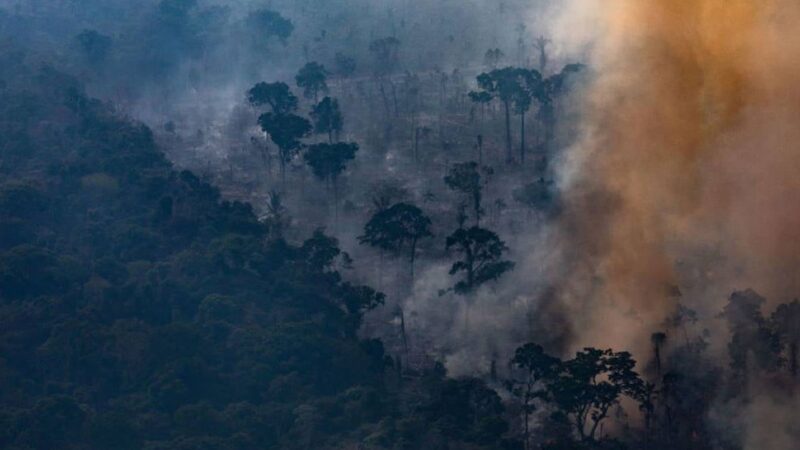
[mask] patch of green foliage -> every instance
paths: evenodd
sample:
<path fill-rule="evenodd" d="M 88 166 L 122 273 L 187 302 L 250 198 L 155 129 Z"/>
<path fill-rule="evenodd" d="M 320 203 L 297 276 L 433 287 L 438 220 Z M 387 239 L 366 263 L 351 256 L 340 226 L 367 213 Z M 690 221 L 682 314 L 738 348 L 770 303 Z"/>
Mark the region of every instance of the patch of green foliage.
<path fill-rule="evenodd" d="M 496 393 L 476 379 L 450 380 L 439 367 L 410 379 L 401 378 L 380 341 L 359 339 L 358 332 L 363 315 L 383 302 L 383 294 L 346 281 L 347 258 L 334 239 L 319 231 L 302 243 L 288 242 L 266 222 L 259 222 L 250 205 L 222 200 L 218 190 L 187 171 L 176 171 L 160 152 L 148 127 L 118 118 L 108 106 L 87 97 L 76 81 L 50 68 L 32 67 L 20 56 L 0 55 L 0 79 L 4 88 L 0 92 L 0 449 L 285 449 L 338 448 L 349 443 L 377 448 L 422 448 L 422 442 L 467 443 L 473 448 L 500 448 L 506 425 L 502 417 L 503 407 Z"/>

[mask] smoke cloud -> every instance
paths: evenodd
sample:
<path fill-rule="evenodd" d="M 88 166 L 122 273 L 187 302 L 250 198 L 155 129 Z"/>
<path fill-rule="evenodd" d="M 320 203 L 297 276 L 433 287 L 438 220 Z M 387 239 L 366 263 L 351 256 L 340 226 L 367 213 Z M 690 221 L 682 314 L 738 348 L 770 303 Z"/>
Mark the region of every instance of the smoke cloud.
<path fill-rule="evenodd" d="M 794 28 L 800 17 L 800 4 L 790 0 L 617 0 L 608 2 L 571 2 L 558 24 L 581 23 L 596 36 L 561 37 L 566 50 L 590 52 L 595 75 L 586 97 L 586 118 L 580 140 L 561 161 L 561 181 L 567 203 L 559 241 L 566 267 L 557 284 L 559 294 L 573 316 L 576 348 L 588 343 L 645 351 L 648 337 L 674 309 L 681 289 L 684 301 L 701 310 L 715 310 L 734 287 L 751 287 L 777 301 L 800 293 L 800 239 L 800 154 L 796 143 L 800 141 L 800 90 L 796 81 L 800 75 L 800 38 Z M 681 264 L 688 260 L 704 260 L 704 264 Z"/>

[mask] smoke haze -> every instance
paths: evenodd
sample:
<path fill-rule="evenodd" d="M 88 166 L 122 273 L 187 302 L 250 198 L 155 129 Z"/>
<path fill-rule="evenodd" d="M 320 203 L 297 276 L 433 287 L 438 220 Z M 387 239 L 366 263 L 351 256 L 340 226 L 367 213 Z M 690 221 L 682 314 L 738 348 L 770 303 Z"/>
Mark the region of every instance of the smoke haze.
<path fill-rule="evenodd" d="M 751 288 L 767 298 L 765 312 L 800 295 L 800 1 L 791 0 L 143 0 L 135 6 L 124 0 L 0 0 L 0 32 L 28 52 L 27 58 L 63 68 L 122 115 L 147 124 L 171 163 L 219 187 L 223 198 L 250 201 L 259 218 L 267 222 L 273 193 L 280 192 L 286 241 L 299 242 L 323 228 L 353 260 L 343 266 L 344 279 L 374 287 L 387 295 L 386 304 L 366 314 L 358 338 L 381 338 L 388 353 L 413 370 L 441 362 L 451 377 L 476 376 L 502 393 L 502 377 L 514 375 L 510 362 L 516 348 L 529 341 L 542 345 L 547 352 L 565 359 L 588 346 L 630 351 L 645 382 L 662 383 L 662 373 L 653 369 L 653 333 L 665 331 L 664 367 L 701 378 L 709 374 L 718 390 L 705 396 L 686 388 L 685 395 L 708 408 L 685 422 L 709 424 L 717 448 L 790 450 L 800 438 L 793 412 L 800 404 L 795 381 L 757 371 L 748 354 L 733 368 L 735 328 L 720 314 L 733 292 Z M 300 97 L 296 73 L 311 61 L 328 69 L 325 94 L 341 102 L 343 141 L 359 143 L 358 155 L 343 168 L 331 198 L 330 180 L 316 180 L 299 153 L 288 160 L 288 185 L 279 174 L 278 148 L 257 121 L 266 106 L 248 104 L 247 91 L 257 82 L 284 82 Z M 495 231 L 509 249 L 503 257 L 515 263 L 515 269 L 463 296 L 453 292 L 455 252 L 445 248 L 445 239 L 457 227 L 464 196 L 442 181 L 454 163 L 480 160 L 484 216 L 466 220 Z M 529 100 L 528 111 L 511 113 L 508 125 L 498 95 L 481 105 L 467 94 L 480 89 L 475 76 L 507 66 L 538 70 L 544 79 L 557 78 L 565 65 L 586 64 L 553 101 L 553 137 L 549 140 L 543 100 Z M 420 241 L 411 272 L 406 252 L 388 252 L 359 242 L 366 224 L 378 209 L 376 198 L 387 192 L 384 207 L 397 202 L 414 203 L 430 217 L 433 236 Z M 254 14 L 269 10 L 291 22 L 293 31 L 283 38 L 251 20 Z M 77 37 L 91 29 L 105 47 L 96 61 Z M 685 306 L 698 315 L 689 332 L 668 321 Z M 297 114 L 310 117 L 317 98 L 300 98 Z M 378 42 L 396 38 L 395 54 L 382 57 Z M 507 152 L 529 151 L 527 161 L 509 164 Z M 306 146 L 332 139 L 323 133 L 303 137 Z M 789 351 L 784 341 L 773 354 L 778 361 Z M 534 200 L 517 195 L 533 185 Z M 757 351 L 738 342 L 744 353 Z M 745 392 L 726 392 L 742 385 Z"/>
<path fill-rule="evenodd" d="M 800 135 L 796 123 L 800 110 L 796 56 L 800 53 L 800 40 L 794 30 L 800 6 L 792 1 L 605 1 L 601 9 L 590 8 L 598 35 L 590 50 L 596 75 L 586 97 L 586 118 L 581 139 L 562 161 L 562 183 L 569 200 L 563 226 L 566 262 L 571 266 L 560 286 L 561 295 L 579 318 L 577 342 L 599 342 L 616 346 L 636 346 L 674 310 L 678 297 L 673 287 L 680 286 L 686 299 L 701 293 L 705 302 L 721 302 L 732 287 L 751 286 L 775 300 L 784 300 L 798 291 L 800 203 L 800 152 L 792 146 Z M 586 22 L 588 1 L 573 2 L 559 23 Z M 692 265 L 692 274 L 681 270 L 681 261 L 711 255 L 715 255 L 705 268 Z M 698 271 L 711 285 L 692 286 Z"/>

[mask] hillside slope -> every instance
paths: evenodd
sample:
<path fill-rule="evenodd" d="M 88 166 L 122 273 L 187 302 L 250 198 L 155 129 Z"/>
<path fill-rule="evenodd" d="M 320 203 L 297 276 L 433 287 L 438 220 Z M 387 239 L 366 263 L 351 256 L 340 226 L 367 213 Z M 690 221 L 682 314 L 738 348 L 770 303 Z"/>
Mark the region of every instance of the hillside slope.
<path fill-rule="evenodd" d="M 110 107 L 87 97 L 76 81 L 54 69 L 27 62 L 25 54 L 9 49 L 0 53 L 0 447 L 14 449 L 167 449 L 372 448 L 500 448 L 506 425 L 499 396 L 477 379 L 450 380 L 438 369 L 409 380 L 401 379 L 379 341 L 358 339 L 361 314 L 383 302 L 382 293 L 344 281 L 350 258 L 339 250 L 336 240 L 319 231 L 303 243 L 290 243 L 281 238 L 279 218 L 259 222 L 249 205 L 221 200 L 218 190 L 189 172 L 176 172 L 155 145 L 149 129 L 116 116 Z"/>

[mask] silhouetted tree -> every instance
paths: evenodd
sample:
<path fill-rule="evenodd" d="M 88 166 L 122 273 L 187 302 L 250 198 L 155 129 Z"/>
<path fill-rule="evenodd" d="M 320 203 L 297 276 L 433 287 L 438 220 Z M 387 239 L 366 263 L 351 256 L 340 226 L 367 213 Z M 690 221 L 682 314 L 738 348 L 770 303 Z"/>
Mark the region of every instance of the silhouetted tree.
<path fill-rule="evenodd" d="M 551 379 L 548 385 L 553 401 L 558 408 L 571 419 L 575 430 L 582 441 L 595 441 L 600 424 L 607 418 L 612 407 L 618 404 L 620 397 L 624 395 L 634 398 L 642 387 L 642 381 L 634 370 L 635 362 L 627 352 L 616 353 L 611 350 L 602 350 L 586 347 L 583 351 L 577 352 L 574 358 L 564 362 L 558 375 Z"/>
<path fill-rule="evenodd" d="M 446 244 L 446 250 L 453 249 L 461 255 L 461 259 L 455 262 L 452 266 L 449 273 L 453 275 L 463 272 L 464 276 L 453 288 L 456 293 L 464 295 L 472 293 L 475 289 L 487 282 L 498 279 L 505 273 L 514 268 L 515 263 L 503 259 L 503 254 L 509 250 L 504 242 L 492 231 L 475 226 L 468 229 L 462 228 L 457 229 L 454 233 L 447 237 Z"/>
<path fill-rule="evenodd" d="M 651 342 L 653 346 L 654 357 L 654 361 L 656 365 L 656 371 L 658 379 L 661 379 L 662 361 L 661 354 L 664 343 L 666 342 L 667 336 L 664 332 L 656 332 L 651 335 Z"/>
<path fill-rule="evenodd" d="M 511 127 L 510 120 L 512 103 L 520 96 L 524 89 L 524 70 L 511 67 L 507 67 L 502 69 L 495 69 L 488 73 L 483 73 L 477 76 L 478 86 L 486 93 L 500 100 L 504 107 L 505 119 L 506 143 L 506 158 L 509 163 L 513 160 L 511 140 Z"/>
<path fill-rule="evenodd" d="M 318 97 L 319 92 L 327 93 L 328 87 L 326 82 L 328 73 L 324 66 L 316 62 L 310 62 L 301 68 L 295 78 L 298 87 L 303 88 L 305 97 L 309 99 L 313 99 L 316 104 Z"/>
<path fill-rule="evenodd" d="M 282 114 L 270 112 L 263 114 L 259 117 L 258 122 L 264 132 L 268 134 L 272 140 L 279 148 L 279 157 L 282 181 L 285 185 L 285 167 L 297 154 L 303 146 L 301 139 L 309 135 L 311 131 L 312 127 L 309 121 L 302 117 L 292 114 Z"/>
<path fill-rule="evenodd" d="M 770 323 L 773 330 L 777 333 L 782 345 L 786 348 L 787 352 L 788 367 L 791 375 L 796 378 L 798 374 L 798 364 L 800 340 L 800 301 L 796 300 L 789 303 L 779 305 L 770 317 Z"/>
<path fill-rule="evenodd" d="M 539 99 L 539 110 L 538 117 L 543 126 L 545 132 L 544 141 L 545 149 L 549 147 L 555 136 L 556 117 L 555 104 L 559 97 L 565 94 L 570 86 L 569 81 L 571 77 L 584 72 L 585 66 L 578 64 L 568 64 L 560 72 L 547 78 L 542 81 Z"/>
<path fill-rule="evenodd" d="M 334 141 L 334 135 L 337 138 L 343 127 L 343 120 L 338 101 L 329 97 L 325 97 L 314 107 L 310 115 L 314 121 L 314 129 L 316 133 L 328 135 L 328 140 L 331 145 Z"/>
<path fill-rule="evenodd" d="M 766 300 L 754 291 L 748 289 L 744 291 L 737 291 L 732 294 L 721 315 L 727 322 L 732 335 L 731 341 L 728 346 L 731 362 L 731 367 L 742 377 L 746 377 L 747 373 L 756 367 L 748 367 L 748 360 L 754 361 L 758 368 L 765 370 L 773 370 L 779 365 L 780 342 L 778 336 L 771 330 L 762 314 L 761 309 Z"/>
<path fill-rule="evenodd" d="M 643 414 L 645 425 L 645 442 L 649 444 L 653 439 L 651 434 L 656 411 L 656 401 L 660 393 L 655 384 L 647 382 L 643 382 L 640 388 L 634 391 L 632 396 L 639 404 L 639 409 Z"/>
<path fill-rule="evenodd" d="M 400 41 L 394 37 L 385 37 L 387 38 L 377 39 L 370 43 L 369 49 L 375 59 L 374 71 L 377 78 L 380 90 L 383 98 L 387 113 L 390 111 L 389 102 L 386 96 L 384 82 L 388 82 L 392 90 L 395 115 L 399 114 L 396 91 L 396 87 L 388 75 L 392 74 L 396 70 L 399 60 L 399 55 Z"/>
<path fill-rule="evenodd" d="M 396 252 L 407 246 L 409 251 L 410 270 L 412 281 L 414 277 L 414 268 L 418 243 L 421 239 L 432 236 L 431 229 L 431 221 L 417 206 L 406 203 L 398 203 L 388 208 L 380 210 L 375 213 L 365 226 L 363 235 L 359 237 L 360 243 L 385 250 Z"/>
<path fill-rule="evenodd" d="M 373 207 L 371 212 L 375 213 L 387 209 L 395 203 L 401 202 L 408 197 L 408 191 L 403 187 L 391 181 L 383 180 L 373 185 L 370 189 L 371 194 L 370 199 Z"/>
<path fill-rule="evenodd" d="M 247 93 L 248 102 L 254 106 L 259 106 L 268 105 L 274 114 L 286 114 L 296 111 L 298 104 L 298 99 L 291 91 L 288 85 L 282 82 L 269 83 L 263 82 L 259 82 L 250 89 Z"/>
<path fill-rule="evenodd" d="M 523 376 L 520 380 L 511 380 L 511 389 L 514 394 L 522 399 L 522 403 L 524 426 L 524 443 L 525 449 L 531 448 L 530 437 L 530 415 L 536 411 L 535 400 L 540 399 L 546 399 L 545 382 L 553 378 L 554 374 L 558 373 L 561 362 L 558 358 L 548 355 L 540 345 L 529 343 L 516 349 L 514 357 L 511 361 L 512 365 L 521 371 Z"/>
<path fill-rule="evenodd" d="M 305 160 L 314 173 L 319 179 L 332 182 L 345 170 L 347 162 L 353 160 L 359 147 L 356 143 L 337 143 L 333 144 L 325 143 L 318 143 L 310 146 L 304 157 Z"/>
<path fill-rule="evenodd" d="M 520 161 L 524 163 L 526 154 L 526 143 L 525 136 L 526 126 L 525 117 L 533 102 L 533 100 L 537 100 L 541 99 L 543 90 L 542 83 L 542 77 L 538 71 L 532 70 L 518 69 L 520 81 L 520 85 L 514 97 L 514 112 L 520 116 Z"/>
<path fill-rule="evenodd" d="M 488 387 L 484 381 L 476 378 L 465 377 L 454 379 L 445 379 L 437 387 L 437 394 L 421 406 L 419 410 L 426 425 L 425 430 L 429 429 L 432 423 L 442 428 L 441 432 L 445 436 L 444 445 L 457 439 L 463 440 L 473 444 L 467 447 L 478 448 L 485 447 L 488 443 L 494 442 L 508 430 L 508 425 L 502 418 L 504 408 L 500 397 L 494 390 Z"/>
<path fill-rule="evenodd" d="M 469 198 L 472 205 L 476 226 L 480 226 L 480 220 L 484 212 L 481 205 L 482 199 L 482 191 L 485 184 L 485 180 L 481 175 L 477 162 L 471 161 L 472 162 L 459 163 L 452 165 L 444 179 L 445 183 L 450 189 L 463 194 Z M 490 168 L 484 168 L 484 171 L 491 172 Z"/>
<path fill-rule="evenodd" d="M 483 120 L 485 115 L 485 110 L 488 105 L 492 102 L 493 98 L 492 94 L 488 92 L 484 91 L 470 91 L 468 94 L 469 99 L 475 104 L 479 106 L 481 113 L 481 120 Z"/>
<path fill-rule="evenodd" d="M 349 283 L 343 283 L 341 287 L 343 292 L 340 296 L 345 310 L 350 316 L 350 329 L 355 331 L 360 328 L 362 319 L 364 314 L 384 304 L 386 295 L 367 286 L 354 286 Z"/>
<path fill-rule="evenodd" d="M 306 162 L 316 177 L 327 182 L 331 185 L 334 196 L 334 205 L 335 215 L 338 222 L 338 177 L 346 168 L 347 163 L 355 158 L 355 155 L 359 148 L 358 144 L 352 143 L 337 143 L 333 144 L 325 143 L 318 143 L 310 146 L 304 156 Z"/>
<path fill-rule="evenodd" d="M 549 60 L 547 52 L 547 47 L 551 42 L 551 40 L 544 37 L 545 36 L 540 36 L 535 40 L 534 45 L 539 53 L 539 72 L 544 74 Z"/>

